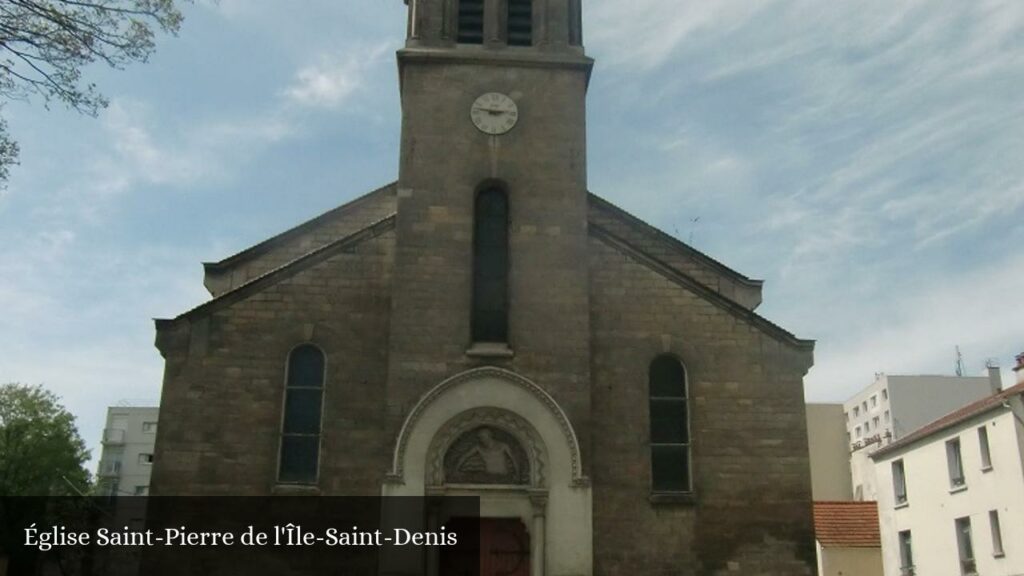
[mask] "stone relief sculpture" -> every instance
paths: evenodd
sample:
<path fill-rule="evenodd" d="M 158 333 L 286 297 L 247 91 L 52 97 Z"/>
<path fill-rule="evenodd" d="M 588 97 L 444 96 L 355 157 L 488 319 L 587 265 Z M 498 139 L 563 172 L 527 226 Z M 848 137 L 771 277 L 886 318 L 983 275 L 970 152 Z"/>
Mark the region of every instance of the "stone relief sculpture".
<path fill-rule="evenodd" d="M 444 462 L 445 478 L 447 483 L 464 484 L 529 484 L 529 462 L 525 451 L 514 436 L 499 428 L 488 426 L 480 426 L 464 433 L 452 444 L 445 455 Z"/>

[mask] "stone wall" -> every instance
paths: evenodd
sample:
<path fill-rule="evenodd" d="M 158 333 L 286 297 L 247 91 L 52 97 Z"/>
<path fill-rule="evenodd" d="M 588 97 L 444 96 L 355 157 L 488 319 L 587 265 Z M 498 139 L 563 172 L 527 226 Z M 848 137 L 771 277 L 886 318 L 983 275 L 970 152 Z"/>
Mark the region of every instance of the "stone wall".
<path fill-rule="evenodd" d="M 385 389 L 394 235 L 388 232 L 343 251 L 224 308 L 179 319 L 159 331 L 158 342 L 167 360 L 152 484 L 152 494 L 212 494 L 257 495 L 272 493 L 276 482 L 286 359 L 292 347 L 307 341 L 322 347 L 327 360 L 321 450 L 320 493 L 377 495 L 390 458 L 391 442 L 379 431 L 385 408 Z"/>
<path fill-rule="evenodd" d="M 594 493 L 595 574 L 635 573 L 651 575 L 728 573 L 793 575 L 811 573 L 814 562 L 809 469 L 802 378 L 810 363 L 810 352 L 784 342 L 785 334 L 775 336 L 686 289 L 596 237 L 591 240 L 591 296 L 593 421 L 602 423 L 593 430 L 592 478 Z M 650 469 L 647 370 L 652 358 L 668 351 L 684 361 L 689 381 L 695 498 L 663 497 L 661 502 L 652 501 Z"/>
<path fill-rule="evenodd" d="M 395 188 L 393 183 L 362 196 L 228 258 L 220 262 L 207 264 L 204 284 L 214 297 L 218 296 L 272 270 L 282 266 L 316 249 L 354 233 L 394 213 L 396 208 Z"/>
<path fill-rule="evenodd" d="M 398 193 L 397 252 L 389 360 L 389 430 L 395 437 L 407 412 L 423 393 L 448 377 L 475 366 L 496 365 L 535 381 L 556 399 L 569 416 L 578 434 L 587 462 L 589 421 L 589 315 L 586 247 L 585 112 L 582 105 L 587 79 L 586 62 L 531 67 L 495 65 L 488 59 L 475 66 L 430 54 L 402 55 L 403 133 Z M 512 357 L 481 357 L 466 353 L 473 345 L 470 332 L 474 201 L 477 190 L 491 182 L 507 189 L 510 210 L 509 343 Z M 519 107 L 519 124 L 498 139 L 479 132 L 468 116 L 474 100 L 485 92 L 502 92 L 514 99 Z"/>

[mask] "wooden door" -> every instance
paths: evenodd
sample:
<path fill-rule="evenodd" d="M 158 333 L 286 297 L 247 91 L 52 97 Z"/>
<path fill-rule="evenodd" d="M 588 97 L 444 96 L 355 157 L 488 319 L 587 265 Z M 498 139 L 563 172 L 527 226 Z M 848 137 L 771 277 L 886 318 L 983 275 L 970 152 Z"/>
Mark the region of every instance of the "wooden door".
<path fill-rule="evenodd" d="M 453 529 L 458 530 L 474 525 L 479 526 L 479 542 L 460 542 L 460 546 L 441 550 L 439 576 L 530 576 L 530 552 L 529 537 L 523 524 L 519 519 L 483 518 L 481 519 L 457 519 L 449 523 Z"/>

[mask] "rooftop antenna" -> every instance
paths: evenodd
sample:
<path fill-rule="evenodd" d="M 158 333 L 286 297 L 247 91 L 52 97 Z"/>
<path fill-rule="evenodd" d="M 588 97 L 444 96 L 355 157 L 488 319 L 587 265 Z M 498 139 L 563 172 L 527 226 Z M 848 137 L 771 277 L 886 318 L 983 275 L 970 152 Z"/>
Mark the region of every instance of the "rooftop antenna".
<path fill-rule="evenodd" d="M 691 228 L 688 240 L 688 244 L 691 246 L 693 245 L 695 229 L 700 220 L 699 216 L 696 217 L 691 219 L 690 218 Z"/>
<path fill-rule="evenodd" d="M 958 377 L 963 377 L 964 371 L 964 364 L 962 355 L 958 344 L 955 348 L 956 352 L 956 357 L 955 372 Z"/>

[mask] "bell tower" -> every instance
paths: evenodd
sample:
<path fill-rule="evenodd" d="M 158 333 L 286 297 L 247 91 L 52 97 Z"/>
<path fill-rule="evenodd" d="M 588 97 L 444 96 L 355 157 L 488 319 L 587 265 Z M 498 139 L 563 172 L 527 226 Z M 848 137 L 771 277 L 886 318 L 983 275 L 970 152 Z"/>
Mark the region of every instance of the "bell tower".
<path fill-rule="evenodd" d="M 413 403 L 432 385 L 461 370 L 493 365 L 528 377 L 552 395 L 573 421 L 586 460 L 590 403 L 590 350 L 587 213 L 585 99 L 593 61 L 585 55 L 582 44 L 580 0 L 408 0 L 408 38 L 398 55 L 402 121 L 389 360 L 389 400 L 396 415 Z"/>
<path fill-rule="evenodd" d="M 408 46 L 449 46 L 453 44 L 482 45 L 497 48 L 504 46 L 533 47 L 542 50 L 563 50 L 582 54 L 582 25 L 580 0 L 405 0 L 409 7 Z"/>

